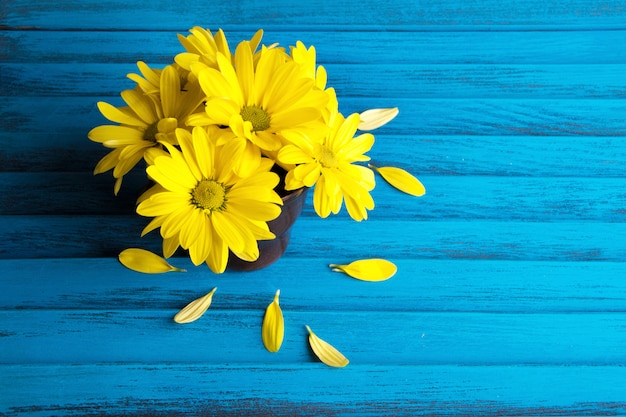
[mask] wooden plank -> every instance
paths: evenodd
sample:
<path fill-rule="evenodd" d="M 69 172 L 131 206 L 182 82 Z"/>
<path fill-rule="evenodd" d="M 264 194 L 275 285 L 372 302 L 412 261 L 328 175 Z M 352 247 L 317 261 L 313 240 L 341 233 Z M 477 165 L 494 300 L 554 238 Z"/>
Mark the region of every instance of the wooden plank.
<path fill-rule="evenodd" d="M 24 366 L 0 365 L 0 372 L 7 377 L 0 380 L 0 411 L 12 416 L 94 415 L 105 411 L 122 415 L 178 415 L 189 413 L 198 416 L 252 416 L 259 415 L 294 416 L 294 409 L 301 416 L 427 416 L 438 415 L 475 416 L 550 416 L 606 416 L 626 413 L 622 385 L 626 372 L 623 367 L 589 366 L 388 366 L 368 367 L 353 365 L 341 370 L 323 369 L 317 364 L 297 366 L 251 364 L 214 366 L 201 363 L 177 364 L 145 364 L 44 365 L 35 364 Z"/>
<path fill-rule="evenodd" d="M 624 176 L 626 163 L 621 156 L 625 151 L 623 138 L 626 134 L 626 103 L 620 99 L 611 100 L 581 99 L 568 100 L 504 99 L 428 99 L 356 98 L 346 97 L 341 100 L 341 110 L 347 114 L 373 107 L 398 106 L 401 112 L 394 121 L 376 132 L 377 140 L 370 154 L 377 163 L 400 165 L 419 174 L 558 176 L 588 176 L 615 177 Z M 97 161 L 107 153 L 106 149 L 86 139 L 89 129 L 108 122 L 97 112 L 96 101 L 103 100 L 119 105 L 121 100 L 98 96 L 79 97 L 48 97 L 0 98 L 0 117 L 5 123 L 0 134 L 0 171 L 92 171 Z M 16 138 L 21 138 L 19 147 L 14 145 Z"/>
<path fill-rule="evenodd" d="M 590 98 L 614 99 L 623 97 L 623 75 L 626 64 L 590 64 L 586 65 L 550 64 L 452 64 L 448 65 L 346 64 L 329 63 L 325 65 L 328 72 L 328 86 L 334 86 L 339 97 L 428 98 L 501 99 L 542 98 L 559 99 Z M 127 73 L 138 72 L 134 64 L 89 63 L 80 65 L 66 64 L 36 63 L 27 66 L 13 63 L 2 63 L 0 67 L 0 95 L 11 97 L 18 91 L 24 96 L 44 96 L 93 95 L 116 96 L 120 90 L 133 87 L 133 83 L 124 77 Z M 374 80 L 366 83 L 362 80 Z"/>
<path fill-rule="evenodd" d="M 373 164 L 400 166 L 419 176 L 431 175 L 473 176 L 574 177 L 588 178 L 597 177 L 613 178 L 625 176 L 626 162 L 622 156 L 626 151 L 626 141 L 615 131 L 613 136 L 526 136 L 486 136 L 461 134 L 449 136 L 426 132 L 430 130 L 444 130 L 446 126 L 434 126 L 436 121 L 425 121 L 420 123 L 428 124 L 423 131 L 417 125 L 414 133 L 409 132 L 394 135 L 376 134 L 376 142 L 370 154 Z M 66 135 L 62 129 L 48 135 L 41 133 L 17 134 L 0 132 L 0 144 L 9 144 L 18 136 L 29 139 L 18 148 L 0 146 L 0 172 L 68 172 L 91 173 L 96 164 L 108 152 L 105 148 L 86 139 L 89 126 L 82 131 L 71 129 Z M 499 130 L 498 126 L 479 126 L 476 130 L 481 128 Z M 464 126 L 449 126 L 451 130 L 462 131 Z M 443 104 L 437 111 L 442 117 L 445 108 Z M 600 129 L 614 129 L 613 125 L 606 125 Z M 112 181 L 111 173 L 103 174 Z"/>
<path fill-rule="evenodd" d="M 380 134 L 401 134 L 407 136 L 432 135 L 453 136 L 457 135 L 504 136 L 626 136 L 626 123 L 621 115 L 626 111 L 626 106 L 623 99 L 600 99 L 588 98 L 566 100 L 526 98 L 510 99 L 500 98 L 486 99 L 477 97 L 473 99 L 458 98 L 362 97 L 358 98 L 348 94 L 339 97 L 340 109 L 345 115 L 375 107 L 398 107 L 400 112 L 396 119 L 373 133 Z M 61 97 L 0 97 L 0 115 L 4 118 L 5 123 L 1 138 L 3 144 L 7 144 L 13 134 L 28 135 L 34 143 L 20 143 L 20 147 L 44 146 L 43 136 L 49 137 L 48 146 L 64 141 L 80 145 L 90 129 L 98 125 L 111 123 L 99 113 L 95 104 L 99 101 L 105 101 L 117 106 L 124 105 L 117 92 L 114 97 L 100 95 L 79 97 L 68 95 Z M 593 153 L 593 146 L 588 150 Z M 540 138 L 544 141 L 550 138 Z M 100 148 L 94 145 L 92 149 Z"/>
<path fill-rule="evenodd" d="M 622 204 L 625 194 L 622 190 L 626 184 L 623 178 L 597 178 L 486 176 L 420 175 L 420 180 L 427 186 L 427 194 L 418 200 L 404 195 L 378 177 L 376 187 L 372 194 L 376 203 L 375 213 L 377 218 L 403 218 L 423 221 L 452 220 L 522 220 L 552 222 L 571 221 L 625 222 L 626 211 Z M 110 174 L 96 176 L 83 172 L 0 173 L 0 215 L 55 215 L 59 213 L 83 215 L 126 215 L 134 213 L 137 197 L 147 185 L 145 174 L 139 166 L 124 182 L 123 190 L 114 198 L 112 190 L 113 179 Z M 302 216 L 310 217 L 315 216 L 310 195 Z M 46 198 L 42 204 L 42 193 L 45 189 Z"/>
<path fill-rule="evenodd" d="M 527 0 L 514 2 L 486 1 L 477 2 L 425 1 L 402 0 L 392 3 L 386 3 L 373 0 L 360 1 L 352 0 L 331 5 L 323 0 L 313 0 L 297 5 L 287 2 L 274 3 L 270 6 L 249 0 L 241 1 L 234 5 L 230 3 L 212 3 L 209 7 L 204 3 L 186 0 L 174 4 L 163 0 L 144 3 L 120 1 L 90 2 L 88 7 L 78 0 L 64 1 L 62 5 L 45 3 L 34 4 L 26 0 L 13 0 L 3 3 L 1 25 L 12 28 L 137 30 L 148 29 L 178 30 L 204 23 L 209 26 L 221 25 L 226 27 L 243 25 L 257 27 L 277 26 L 281 28 L 305 27 L 326 28 L 335 28 L 339 25 L 344 30 L 363 28 L 394 30 L 413 30 L 420 28 L 454 27 L 462 29 L 468 26 L 507 28 L 513 26 L 583 28 L 623 27 L 625 13 L 622 1 L 614 0 L 600 2 L 583 0 L 555 0 L 548 5 L 539 0 Z M 198 16 L 197 10 L 206 10 L 202 16 Z M 77 18 L 68 20 L 68 14 Z"/>
<path fill-rule="evenodd" d="M 339 97 L 340 109 L 343 113 L 348 114 L 376 107 L 399 107 L 400 113 L 391 123 L 373 132 L 379 134 L 401 134 L 412 138 L 421 135 L 464 136 L 523 136 L 521 140 L 534 140 L 524 136 L 626 136 L 626 123 L 621 115 L 626 111 L 626 105 L 622 99 L 575 98 L 570 99 L 506 98 L 472 98 L 375 97 L 354 97 L 349 93 Z M 0 115 L 5 121 L 0 143 L 15 146 L 16 140 L 14 135 L 30 135 L 34 144 L 20 142 L 20 146 L 35 147 L 76 142 L 75 147 L 83 143 L 90 129 L 96 126 L 111 123 L 101 115 L 96 106 L 97 101 L 105 101 L 116 106 L 123 106 L 123 102 L 117 92 L 115 97 L 100 95 L 79 97 L 70 96 L 10 97 L 0 97 Z M 91 150 L 99 149 L 99 145 L 91 145 Z M 543 142 L 549 138 L 540 138 Z M 593 152 L 591 145 L 589 151 Z"/>
<path fill-rule="evenodd" d="M 254 310 L 237 310 L 235 300 L 225 300 L 216 295 L 210 310 L 198 321 L 185 325 L 176 324 L 172 319 L 175 313 L 193 299 L 180 297 L 177 308 L 170 309 L 154 306 L 153 310 L 26 310 L 0 310 L 1 355 L 3 364 L 56 363 L 169 363 L 192 362 L 218 365 L 228 363 L 303 364 L 315 362 L 307 344 L 307 325 L 340 350 L 355 365 L 503 365 L 530 364 L 619 366 L 626 360 L 624 323 L 626 313 L 514 313 L 378 311 L 375 300 L 367 311 L 324 311 L 318 307 L 313 311 L 299 311 L 289 308 L 288 297 L 282 307 L 285 320 L 285 338 L 279 353 L 274 355 L 266 351 L 261 340 L 261 326 L 265 309 L 274 295 L 269 291 L 266 303 Z M 205 290 L 196 292 L 196 296 L 204 295 L 212 285 L 205 285 Z"/>
<path fill-rule="evenodd" d="M 622 261 L 626 255 L 623 239 L 626 234 L 626 223 L 578 222 L 549 223 L 525 221 L 466 221 L 462 220 L 420 221 L 416 219 L 391 220 L 377 217 L 375 210 L 366 223 L 357 223 L 348 218 L 346 214 L 326 219 L 303 217 L 294 224 L 288 256 L 316 258 L 342 262 L 373 255 L 395 259 L 474 259 L 519 260 L 602 261 Z M 161 245 L 157 232 L 141 238 L 139 234 L 148 221 L 136 215 L 130 216 L 8 216 L 0 216 L 0 238 L 4 243 L 0 248 L 0 259 L 18 258 L 85 257 L 116 256 L 124 248 L 137 246 L 159 252 Z"/>
<path fill-rule="evenodd" d="M 626 62 L 626 50 L 614 47 L 624 40 L 623 32 L 614 30 L 602 31 L 463 31 L 459 32 L 425 31 L 409 31 L 405 32 L 389 31 L 307 31 L 300 28 L 292 31 L 276 28 L 264 31 L 263 44 L 271 44 L 276 42 L 285 47 L 292 45 L 298 40 L 315 46 L 318 64 L 383 64 L 389 62 L 391 52 L 395 64 L 555 64 L 620 64 Z M 97 62 L 116 63 L 132 63 L 142 60 L 152 65 L 163 65 L 171 62 L 174 56 L 184 50 L 177 39 L 177 33 L 188 35 L 188 28 L 182 31 L 122 31 L 0 31 L 0 63 L 31 63 L 36 62 L 86 64 Z M 248 39 L 254 34 L 254 30 L 245 32 L 229 30 L 226 34 L 232 51 L 241 40 Z M 50 45 L 65 45 L 61 50 Z M 145 48 L 148 43 L 155 48 Z M 408 50 L 414 53 L 401 53 Z"/>
<path fill-rule="evenodd" d="M 157 309 L 173 313 L 186 300 L 190 300 L 214 286 L 218 287 L 213 308 L 234 310 L 263 311 L 277 289 L 281 289 L 281 303 L 286 311 L 309 312 L 324 311 L 340 314 L 345 311 L 406 312 L 446 312 L 507 313 L 626 313 L 626 262 L 580 262 L 394 259 L 398 267 L 398 273 L 390 280 L 374 284 L 357 281 L 342 274 L 331 272 L 327 265 L 334 259 L 286 256 L 262 271 L 246 273 L 228 271 L 222 275 L 215 275 L 205 266 L 195 267 L 185 258 L 172 258 L 171 263 L 188 270 L 183 274 L 147 275 L 127 270 L 114 258 L 0 260 L 0 311 L 57 310 L 68 312 L 75 310 L 120 311 L 145 313 Z"/>

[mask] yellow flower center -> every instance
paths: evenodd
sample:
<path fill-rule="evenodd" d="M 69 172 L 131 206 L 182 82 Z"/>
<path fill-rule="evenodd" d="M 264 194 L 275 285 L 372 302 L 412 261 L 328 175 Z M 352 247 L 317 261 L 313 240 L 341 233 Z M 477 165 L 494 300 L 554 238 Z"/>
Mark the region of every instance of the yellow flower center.
<path fill-rule="evenodd" d="M 202 209 L 210 211 L 220 211 L 225 209 L 227 188 L 224 185 L 214 180 L 204 179 L 198 183 L 191 193 L 193 204 Z"/>
<path fill-rule="evenodd" d="M 148 126 L 144 132 L 143 136 L 143 140 L 144 140 L 156 143 L 156 134 L 159 133 L 158 126 L 158 122 L 154 122 Z"/>
<path fill-rule="evenodd" d="M 248 121 L 251 122 L 253 131 L 264 131 L 270 127 L 270 118 L 266 111 L 262 108 L 255 105 L 249 106 L 244 106 L 241 110 L 240 114 L 244 121 Z"/>
<path fill-rule="evenodd" d="M 322 146 L 318 156 L 318 160 L 321 165 L 327 168 L 336 168 L 338 165 L 338 161 L 333 151 L 325 146 Z"/>

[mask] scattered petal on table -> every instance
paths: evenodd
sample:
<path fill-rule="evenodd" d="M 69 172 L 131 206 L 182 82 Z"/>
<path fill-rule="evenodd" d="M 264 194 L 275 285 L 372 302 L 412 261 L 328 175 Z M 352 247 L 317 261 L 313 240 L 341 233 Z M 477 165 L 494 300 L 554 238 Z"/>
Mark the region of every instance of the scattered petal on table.
<path fill-rule="evenodd" d="M 264 318 L 262 328 L 262 340 L 267 350 L 271 352 L 277 352 L 280 348 L 282 344 L 284 336 L 284 320 L 281 308 L 280 309 L 279 300 L 280 290 L 278 290 L 275 295 L 273 302 L 267 307 Z"/>
<path fill-rule="evenodd" d="M 384 108 L 380 109 L 373 109 L 367 110 L 359 114 L 360 122 L 358 126 L 358 130 L 367 131 L 376 129 L 384 125 L 396 117 L 399 112 L 398 108 Z"/>
<path fill-rule="evenodd" d="M 163 258 L 147 250 L 136 248 L 129 248 L 121 252 L 118 257 L 120 262 L 125 266 L 133 271 L 151 274 L 154 274 L 170 272 L 186 272 L 184 269 L 178 268 L 171 265 Z"/>
<path fill-rule="evenodd" d="M 177 313 L 174 317 L 174 321 L 181 324 L 189 323 L 194 321 L 200 318 L 204 314 L 211 304 L 213 295 L 217 288 L 213 288 L 208 294 L 195 300 L 190 303 Z"/>
<path fill-rule="evenodd" d="M 307 324 L 306 327 L 309 333 L 309 343 L 316 356 L 325 364 L 332 367 L 345 367 L 350 362 L 344 355 L 331 345 L 317 336 Z"/>
<path fill-rule="evenodd" d="M 329 266 L 336 272 L 342 272 L 356 279 L 367 281 L 383 281 L 392 277 L 397 271 L 396 265 L 389 261 L 384 259 L 372 258 L 374 259 L 368 259 L 358 260 L 346 265 L 330 264 Z"/>
<path fill-rule="evenodd" d="M 379 173 L 390 185 L 403 192 L 418 197 L 423 196 L 426 192 L 424 185 L 415 177 L 408 172 L 400 168 L 394 167 L 376 167 L 370 164 L 369 167 Z"/>

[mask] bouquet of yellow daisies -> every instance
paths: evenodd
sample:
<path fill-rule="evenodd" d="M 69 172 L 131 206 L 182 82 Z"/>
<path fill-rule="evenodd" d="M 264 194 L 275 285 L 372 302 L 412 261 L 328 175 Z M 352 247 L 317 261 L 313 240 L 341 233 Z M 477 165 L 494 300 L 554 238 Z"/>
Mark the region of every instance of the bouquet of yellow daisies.
<path fill-rule="evenodd" d="M 181 247 L 187 251 L 194 265 L 205 263 L 216 273 L 224 272 L 230 254 L 250 263 L 259 257 L 258 241 L 275 239 L 267 224 L 279 216 L 286 192 L 312 188 L 314 211 L 322 218 L 338 213 L 344 204 L 350 216 L 357 221 L 364 220 L 375 205 L 370 192 L 375 188 L 375 171 L 401 191 L 420 196 L 425 192 L 422 183 L 400 168 L 366 165 L 375 138 L 370 131 L 392 120 L 398 112 L 397 108 L 373 109 L 345 116 L 339 112 L 335 90 L 328 86 L 325 68 L 316 64 L 316 50 L 299 42 L 288 48 L 261 45 L 263 32 L 259 30 L 251 39 L 240 42 L 232 54 L 223 31 L 212 32 L 195 26 L 187 36 L 177 35 L 185 51 L 175 56 L 173 64 L 157 69 L 138 61 L 139 74 L 127 75 L 137 86 L 121 92 L 125 106 L 118 107 L 99 101 L 98 107 L 103 116 L 114 124 L 98 126 L 89 132 L 88 138 L 112 150 L 95 166 L 94 174 L 113 170 L 115 195 L 120 189 L 124 176 L 141 161 L 145 161 L 147 178 L 154 184 L 138 198 L 137 213 L 151 219 L 142 234 L 159 229 L 163 242 L 163 256 L 170 257 Z"/>

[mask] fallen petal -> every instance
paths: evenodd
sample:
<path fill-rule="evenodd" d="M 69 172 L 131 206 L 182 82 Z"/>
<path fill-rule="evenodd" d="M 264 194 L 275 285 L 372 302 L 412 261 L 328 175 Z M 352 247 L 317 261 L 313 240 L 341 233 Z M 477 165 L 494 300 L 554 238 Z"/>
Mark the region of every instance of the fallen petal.
<path fill-rule="evenodd" d="M 384 125 L 396 117 L 399 112 L 398 108 L 384 108 L 380 109 L 373 109 L 367 110 L 359 114 L 360 123 L 357 128 L 362 131 L 367 131 L 376 129 Z"/>
<path fill-rule="evenodd" d="M 174 317 L 174 321 L 181 324 L 189 323 L 194 321 L 200 318 L 204 314 L 211 304 L 213 295 L 217 288 L 213 288 L 209 293 L 204 296 L 197 299 L 191 302 L 177 313 Z"/>
<path fill-rule="evenodd" d="M 308 325 L 305 325 L 309 333 L 309 343 L 316 356 L 325 364 L 332 367 L 345 367 L 350 362 L 344 355 L 331 345 L 317 336 L 312 331 Z"/>
<path fill-rule="evenodd" d="M 371 259 L 358 260 L 346 265 L 330 264 L 329 267 L 336 272 L 342 272 L 354 278 L 366 281 L 383 281 L 392 277 L 397 271 L 396 265 L 389 261 L 384 259 L 373 258 Z"/>
<path fill-rule="evenodd" d="M 369 167 L 377 172 L 391 185 L 401 191 L 414 196 L 423 196 L 426 191 L 424 185 L 415 177 L 403 169 L 395 167 L 376 167 L 370 164 Z"/>
<path fill-rule="evenodd" d="M 186 272 L 184 269 L 178 268 L 171 265 L 163 258 L 147 250 L 136 248 L 129 248 L 121 252 L 118 257 L 119 261 L 126 267 L 134 271 L 143 273 L 152 274 L 171 272 Z"/>
<path fill-rule="evenodd" d="M 273 302 L 267 307 L 262 326 L 262 340 L 267 350 L 271 352 L 277 352 L 280 348 L 282 344 L 284 336 L 284 320 L 281 308 L 280 309 L 279 300 L 280 290 L 278 290 L 275 295 Z"/>

